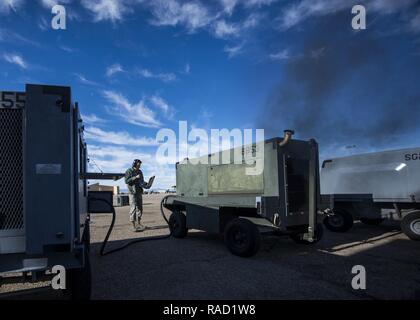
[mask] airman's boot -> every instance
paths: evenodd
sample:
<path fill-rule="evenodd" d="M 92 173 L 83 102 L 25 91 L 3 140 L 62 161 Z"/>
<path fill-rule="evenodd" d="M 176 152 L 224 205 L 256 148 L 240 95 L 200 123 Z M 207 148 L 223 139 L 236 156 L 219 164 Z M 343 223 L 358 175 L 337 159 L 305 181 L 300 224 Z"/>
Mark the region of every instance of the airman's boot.
<path fill-rule="evenodd" d="M 138 222 L 137 231 L 143 231 L 147 228 L 141 224 L 140 221 Z"/>

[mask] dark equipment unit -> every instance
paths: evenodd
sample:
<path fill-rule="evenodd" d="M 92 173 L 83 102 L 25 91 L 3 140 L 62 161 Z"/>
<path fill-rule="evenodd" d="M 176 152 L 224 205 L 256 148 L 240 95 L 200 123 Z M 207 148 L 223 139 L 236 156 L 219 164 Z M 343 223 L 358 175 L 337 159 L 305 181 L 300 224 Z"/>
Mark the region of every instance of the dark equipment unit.
<path fill-rule="evenodd" d="M 279 235 L 289 235 L 296 243 L 316 243 L 322 236 L 322 225 L 317 222 L 317 216 L 319 197 L 319 177 L 318 146 L 315 140 L 305 141 L 291 139 L 293 131 L 286 130 L 284 138 L 275 138 L 236 149 L 225 151 L 207 156 L 209 161 L 197 164 L 198 159 L 192 160 L 186 159 L 176 165 L 177 195 L 164 197 L 162 206 L 172 211 L 169 221 L 172 236 L 181 238 L 186 236 L 188 229 L 196 229 L 216 233 L 223 233 L 226 246 L 233 254 L 246 257 L 254 255 L 259 250 L 261 233 L 267 233 Z M 255 163 L 246 162 L 238 163 L 233 161 L 233 156 L 238 150 L 242 155 L 250 153 L 255 154 Z M 263 165 L 263 170 L 257 174 L 249 175 L 246 170 L 257 165 L 258 159 Z M 226 153 L 231 155 L 229 163 L 213 164 L 211 158 L 222 158 Z M 206 160 L 205 157 L 199 159 Z"/>
<path fill-rule="evenodd" d="M 88 203 L 87 177 L 92 178 L 87 172 L 87 148 L 83 136 L 84 128 L 77 103 L 73 104 L 71 100 L 71 91 L 69 87 L 37 85 L 26 85 L 26 92 L 0 92 L 0 253 L 0 272 L 31 272 L 34 278 L 38 275 L 42 275 L 56 265 L 65 266 L 67 281 L 67 292 L 74 298 L 90 298 L 90 282 L 89 245 L 90 241 Z M 105 178 L 117 178 L 122 176 L 117 174 L 106 174 Z"/>

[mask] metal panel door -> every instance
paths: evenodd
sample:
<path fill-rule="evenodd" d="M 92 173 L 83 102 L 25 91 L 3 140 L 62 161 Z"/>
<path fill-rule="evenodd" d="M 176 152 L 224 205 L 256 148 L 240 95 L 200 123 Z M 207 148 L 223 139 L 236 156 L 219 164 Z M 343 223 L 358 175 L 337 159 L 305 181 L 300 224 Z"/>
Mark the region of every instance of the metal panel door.
<path fill-rule="evenodd" d="M 0 92 L 0 254 L 7 253 L 25 252 L 25 246 L 24 203 L 24 165 L 23 167 L 24 155 L 23 141 L 24 133 L 24 94 L 13 92 Z"/>

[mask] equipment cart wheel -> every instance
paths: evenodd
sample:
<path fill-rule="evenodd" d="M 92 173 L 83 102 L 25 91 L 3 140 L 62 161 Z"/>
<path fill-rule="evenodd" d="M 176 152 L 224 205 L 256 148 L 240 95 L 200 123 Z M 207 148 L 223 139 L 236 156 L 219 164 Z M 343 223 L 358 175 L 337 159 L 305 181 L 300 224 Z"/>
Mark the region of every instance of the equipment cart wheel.
<path fill-rule="evenodd" d="M 324 224 L 328 230 L 332 231 L 333 232 L 345 232 L 352 228 L 353 224 L 353 218 L 352 214 L 345 210 L 341 209 L 335 209 L 333 215 L 329 216 L 324 219 Z"/>
<path fill-rule="evenodd" d="M 360 218 L 360 221 L 365 224 L 367 225 L 371 225 L 376 226 L 381 224 L 385 219 L 381 218 L 373 219 L 364 218 Z"/>
<path fill-rule="evenodd" d="M 404 217 L 401 222 L 401 228 L 405 235 L 411 239 L 412 240 L 420 241 L 420 211 L 413 211 L 404 216 Z"/>
<path fill-rule="evenodd" d="M 246 219 L 240 218 L 235 218 L 227 224 L 224 233 L 224 240 L 227 247 L 232 254 L 242 257 L 250 257 L 254 255 L 258 252 L 260 245 L 261 240 L 261 236 L 258 228 L 255 224 L 250 221 Z"/>
<path fill-rule="evenodd" d="M 91 295 L 91 270 L 89 254 L 87 250 L 85 250 L 85 263 L 83 268 L 79 268 L 66 270 L 66 287 L 65 294 L 72 300 L 89 300 Z"/>
<path fill-rule="evenodd" d="M 315 238 L 313 242 L 303 239 L 303 237 L 304 233 L 299 233 L 291 234 L 290 237 L 292 240 L 299 244 L 314 244 L 318 242 L 322 239 L 323 235 L 323 227 L 321 223 L 318 223 L 315 232 Z"/>
<path fill-rule="evenodd" d="M 169 219 L 169 226 L 172 237 L 173 236 L 176 238 L 183 238 L 187 235 L 188 231 L 186 224 L 186 217 L 183 213 L 176 211 L 171 214 L 171 215 Z"/>

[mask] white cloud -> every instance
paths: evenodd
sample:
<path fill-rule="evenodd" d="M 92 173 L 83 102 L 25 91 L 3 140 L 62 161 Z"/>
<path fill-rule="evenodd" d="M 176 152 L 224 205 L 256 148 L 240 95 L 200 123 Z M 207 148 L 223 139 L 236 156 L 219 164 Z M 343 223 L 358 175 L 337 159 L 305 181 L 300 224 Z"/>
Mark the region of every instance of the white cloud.
<path fill-rule="evenodd" d="M 3 58 L 6 62 L 17 65 L 18 66 L 23 69 L 27 69 L 28 65 L 21 55 L 13 53 L 4 53 L 3 56 Z"/>
<path fill-rule="evenodd" d="M 15 12 L 21 7 L 24 2 L 23 0 L 0 0 L 0 13 L 9 14 L 11 11 Z"/>
<path fill-rule="evenodd" d="M 274 61 L 282 61 L 292 59 L 305 59 L 303 58 L 312 59 L 319 59 L 319 58 L 324 56 L 326 52 L 327 47 L 319 47 L 321 48 L 314 49 L 307 52 L 298 54 L 294 54 L 292 55 L 289 48 L 284 49 L 269 55 L 269 58 Z"/>
<path fill-rule="evenodd" d="M 176 80 L 177 78 L 175 74 L 173 73 L 154 73 L 151 71 L 147 69 L 141 69 L 136 72 L 141 76 L 145 78 L 153 78 L 158 79 L 164 82 L 171 82 Z"/>
<path fill-rule="evenodd" d="M 251 1 L 241 0 L 219 0 L 223 11 L 215 10 L 214 6 L 208 6 L 204 5 L 199 1 L 160 0 L 159 0 L 154 0 L 149 2 L 149 7 L 154 17 L 150 24 L 160 26 L 182 26 L 186 28 L 188 32 L 192 33 L 201 28 L 207 28 L 215 37 L 223 39 L 234 36 L 239 36 L 244 30 L 258 26 L 260 15 L 256 13 L 251 13 L 245 21 L 241 22 L 228 22 L 223 18 L 227 16 L 231 16 L 236 6 L 240 4 L 248 8 L 259 6 L 273 2 L 273 0 L 255 0 Z"/>
<path fill-rule="evenodd" d="M 154 17 L 151 23 L 158 26 L 174 26 L 181 25 L 186 27 L 190 33 L 198 29 L 208 25 L 212 20 L 207 8 L 198 1 L 182 2 L 175 0 L 155 0 L 150 3 L 152 15 Z"/>
<path fill-rule="evenodd" d="M 172 118 L 174 114 L 174 110 L 172 106 L 171 106 L 161 97 L 157 95 L 154 95 L 149 98 L 149 99 L 152 104 L 163 112 L 166 118 L 170 119 Z"/>
<path fill-rule="evenodd" d="M 276 0 L 244 0 L 244 3 L 245 7 L 260 7 L 266 5 L 270 5 L 272 3 L 278 1 Z"/>
<path fill-rule="evenodd" d="M 378 12 L 384 14 L 391 14 L 399 11 L 408 8 L 418 0 L 397 0 L 399 1 L 391 0 L 371 0 L 368 4 L 369 9 L 373 11 Z"/>
<path fill-rule="evenodd" d="M 126 70 L 121 64 L 117 63 L 116 63 L 106 68 L 106 74 L 108 77 L 112 77 L 114 75 L 118 73 L 128 73 L 134 75 L 139 75 L 142 77 L 152 79 L 156 79 L 160 80 L 164 82 L 171 82 L 177 80 L 177 77 L 175 73 L 156 73 L 146 68 L 142 69 L 135 69 L 135 70 L 131 72 Z"/>
<path fill-rule="evenodd" d="M 286 60 L 290 58 L 290 54 L 288 49 L 284 49 L 276 53 L 270 54 L 269 56 L 271 60 Z"/>
<path fill-rule="evenodd" d="M 326 15 L 336 11 L 341 10 L 349 6 L 349 2 L 345 0 L 332 1 L 318 0 L 304 0 L 298 3 L 294 3 L 290 6 L 282 13 L 281 26 L 284 29 L 288 29 L 298 24 L 302 21 L 306 19 L 311 16 L 317 16 Z"/>
<path fill-rule="evenodd" d="M 86 115 L 87 114 L 82 114 L 81 116 L 84 122 L 88 123 L 89 124 L 104 124 L 108 121 L 99 117 L 94 114 Z"/>
<path fill-rule="evenodd" d="M 244 34 L 244 32 L 248 30 L 256 27 L 259 23 L 261 19 L 261 14 L 251 13 L 243 22 L 231 23 L 227 22 L 223 19 L 215 21 L 212 26 L 212 32 L 215 37 L 223 39 L 234 37 L 238 37 Z"/>
<path fill-rule="evenodd" d="M 110 77 L 117 73 L 124 72 L 124 70 L 120 64 L 116 63 L 117 64 L 112 65 L 107 68 L 106 73 L 107 77 Z"/>
<path fill-rule="evenodd" d="M 243 23 L 242 26 L 243 29 L 248 29 L 252 28 L 257 27 L 262 18 L 262 16 L 261 14 L 253 13 L 249 15 Z"/>
<path fill-rule="evenodd" d="M 307 19 L 312 17 L 323 16 L 335 13 L 350 8 L 354 5 L 360 3 L 356 0 L 337 0 L 333 1 L 327 0 L 303 0 L 297 3 L 296 2 L 286 8 L 279 17 L 280 25 L 281 29 L 285 30 L 297 25 Z M 383 14 L 395 13 L 407 9 L 418 0 L 402 0 L 398 1 L 390 0 L 372 0 L 364 2 L 371 12 Z"/>
<path fill-rule="evenodd" d="M 228 23 L 224 20 L 219 20 L 214 23 L 213 34 L 214 32 L 215 37 L 220 38 L 226 38 L 232 36 L 238 36 L 238 35 L 240 31 L 240 27 L 232 23 Z"/>
<path fill-rule="evenodd" d="M 242 53 L 243 45 L 244 44 L 238 44 L 240 45 L 232 46 L 225 46 L 224 51 L 228 54 L 229 58 L 232 58 Z"/>
<path fill-rule="evenodd" d="M 123 95 L 117 92 L 111 91 L 103 91 L 103 94 L 106 99 L 113 104 L 112 113 L 121 117 L 125 121 L 132 124 L 145 127 L 160 127 L 161 125 L 160 121 L 156 117 L 156 113 L 146 106 L 144 100 L 141 100 L 137 103 L 133 104 L 128 101 Z"/>
<path fill-rule="evenodd" d="M 2 41 L 9 42 L 15 44 L 16 44 L 20 43 L 27 44 L 39 47 L 41 46 L 40 44 L 23 36 L 8 29 L 0 28 L 0 42 Z"/>
<path fill-rule="evenodd" d="M 417 14 L 411 18 L 410 23 L 410 27 L 412 31 L 416 32 L 420 32 L 420 8 L 417 12 Z"/>
<path fill-rule="evenodd" d="M 130 135 L 128 132 L 123 131 L 117 132 L 109 131 L 105 131 L 99 128 L 95 127 L 87 127 L 85 130 L 85 135 L 86 139 L 88 139 L 101 143 L 118 145 L 133 146 L 156 146 L 157 144 L 156 140 L 152 138 L 135 136 Z"/>
<path fill-rule="evenodd" d="M 150 100 L 154 105 L 166 113 L 170 110 L 170 107 L 164 99 L 159 96 L 155 95 L 151 97 Z"/>
<path fill-rule="evenodd" d="M 64 5 L 68 4 L 72 2 L 72 0 L 40 0 L 42 4 L 45 8 L 49 9 L 58 4 L 63 5 Z"/>
<path fill-rule="evenodd" d="M 49 29 L 50 27 L 49 23 L 47 21 L 44 17 L 41 17 L 38 22 L 38 27 L 43 31 L 45 31 Z"/>
<path fill-rule="evenodd" d="M 228 15 L 232 15 L 233 12 L 235 7 L 236 7 L 240 4 L 244 6 L 244 7 L 248 9 L 256 7 L 258 8 L 264 5 L 269 5 L 278 0 L 219 0 L 223 8 L 224 12 L 228 14 Z"/>
<path fill-rule="evenodd" d="M 135 6 L 141 3 L 143 7 L 149 10 L 152 16 L 150 23 L 157 26 L 181 26 L 187 29 L 188 32 L 192 33 L 201 28 L 210 27 L 217 37 L 223 37 L 235 34 L 238 29 L 248 28 L 256 25 L 257 19 L 249 19 L 244 23 L 233 24 L 219 19 L 227 15 L 231 16 L 235 7 L 240 4 L 247 8 L 257 7 L 274 2 L 276 0 L 219 0 L 223 10 L 217 9 L 213 5 L 208 5 L 207 1 L 193 0 L 151 0 L 147 1 L 141 0 L 81 0 L 82 6 L 92 13 L 95 22 L 104 21 L 110 21 L 114 23 L 123 21 L 126 15 L 135 12 Z M 58 3 L 63 4 L 67 4 L 73 2 L 73 0 L 39 0 L 43 6 L 49 8 Z M 46 28 L 43 22 L 39 27 Z"/>
<path fill-rule="evenodd" d="M 143 160 L 149 160 L 152 158 L 150 154 L 141 153 L 134 148 L 128 148 L 121 146 L 101 146 L 93 144 L 88 144 L 88 150 L 89 158 L 93 159 L 104 172 L 123 172 L 130 167 L 134 159 L 138 158 Z"/>
<path fill-rule="evenodd" d="M 138 68 L 132 71 L 127 71 L 121 64 L 117 63 L 114 64 L 106 68 L 106 73 L 107 77 L 111 77 L 116 74 L 119 73 L 127 73 L 133 75 L 138 75 L 145 78 L 152 79 L 156 79 L 160 80 L 164 82 L 169 82 L 176 81 L 177 77 L 175 73 L 169 72 L 171 73 L 156 73 L 146 68 L 142 69 Z"/>
<path fill-rule="evenodd" d="M 220 0 L 220 2 L 225 12 L 230 15 L 233 13 L 234 9 L 236 6 L 238 2 L 238 0 Z"/>
<path fill-rule="evenodd" d="M 82 4 L 86 9 L 90 10 L 94 17 L 95 22 L 104 21 L 109 20 L 114 23 L 123 20 L 124 15 L 133 11 L 131 5 L 137 1 L 113 0 L 82 0 Z"/>
<path fill-rule="evenodd" d="M 70 4 L 74 2 L 74 0 L 38 0 L 41 2 L 42 6 L 46 8 L 46 9 L 50 9 L 54 6 L 58 4 L 59 5 L 64 5 L 66 10 L 66 16 L 68 19 L 75 20 L 80 20 L 80 15 L 74 10 L 74 6 L 67 6 Z M 43 26 L 43 24 L 39 25 L 39 27 Z"/>
<path fill-rule="evenodd" d="M 321 48 L 313 50 L 310 53 L 310 57 L 314 59 L 318 59 L 318 58 L 323 56 L 325 53 L 326 48 L 325 47 L 321 47 Z"/>
<path fill-rule="evenodd" d="M 59 48 L 64 51 L 70 53 L 74 53 L 78 51 L 78 50 L 73 48 L 62 45 Z"/>
<path fill-rule="evenodd" d="M 89 80 L 83 75 L 78 73 L 74 73 L 74 76 L 78 79 L 80 83 L 87 85 L 94 86 L 98 86 L 99 84 L 93 81 Z"/>

